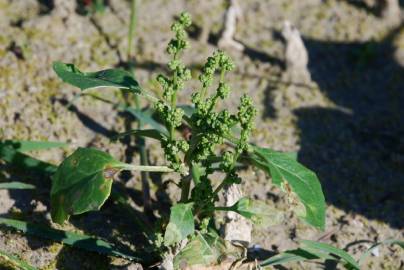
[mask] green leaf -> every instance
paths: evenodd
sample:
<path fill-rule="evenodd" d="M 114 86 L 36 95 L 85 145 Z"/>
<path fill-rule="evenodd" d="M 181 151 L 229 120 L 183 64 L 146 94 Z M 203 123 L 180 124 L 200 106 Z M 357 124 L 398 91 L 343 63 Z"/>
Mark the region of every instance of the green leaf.
<path fill-rule="evenodd" d="M 301 240 L 300 242 L 305 246 L 301 248 L 309 252 L 312 251 L 318 251 L 327 254 L 333 255 L 338 257 L 345 261 L 352 269 L 355 269 L 360 270 L 360 268 L 358 264 L 353 257 L 343 250 L 332 246 L 328 244 L 307 240 Z M 320 253 L 315 253 L 318 254 Z"/>
<path fill-rule="evenodd" d="M 118 250 L 110 243 L 101 239 L 94 237 L 86 235 L 55 229 L 34 224 L 18 220 L 5 218 L 0 218 L 0 224 L 10 227 L 23 232 L 27 234 L 60 242 L 67 245 L 75 247 L 94 252 L 121 257 L 131 260 L 141 260 L 129 252 L 123 252 Z"/>
<path fill-rule="evenodd" d="M 404 249 L 404 241 L 400 240 L 390 239 L 388 239 L 381 242 L 376 243 L 374 244 L 365 251 L 361 256 L 358 262 L 359 265 L 363 263 L 363 262 L 370 253 L 376 248 L 381 245 L 397 245 Z"/>
<path fill-rule="evenodd" d="M 184 115 L 188 117 L 189 119 L 196 110 L 194 106 L 193 105 L 189 105 L 185 104 L 183 105 L 177 105 L 177 108 L 179 108 L 183 110 L 184 111 Z"/>
<path fill-rule="evenodd" d="M 166 128 L 161 124 L 154 119 L 152 117 L 153 111 L 151 110 L 145 110 L 135 109 L 131 107 L 128 107 L 123 110 L 131 114 L 135 117 L 140 121 L 142 125 L 149 125 L 154 129 L 168 136 L 168 132 Z"/>
<path fill-rule="evenodd" d="M 293 196 L 297 196 L 300 201 L 296 201 L 298 208 L 297 214 L 310 224 L 321 229 L 324 229 L 325 223 L 325 210 L 326 208 L 324 196 L 322 191 L 320 183 L 315 173 L 302 165 L 295 160 L 291 158 L 289 154 L 280 153 L 269 149 L 254 147 L 254 154 L 250 157 L 250 161 L 256 166 L 262 169 L 272 176 L 273 183 L 287 191 L 293 200 Z"/>
<path fill-rule="evenodd" d="M 126 132 L 120 133 L 112 139 L 119 139 L 126 136 L 131 135 L 146 137 L 154 139 L 161 141 L 168 137 L 167 136 L 159 131 L 154 129 L 146 129 L 142 130 L 136 129 L 137 130 L 133 130 Z"/>
<path fill-rule="evenodd" d="M 61 224 L 68 219 L 70 215 L 80 214 L 88 211 L 99 210 L 109 196 L 111 191 L 111 187 L 114 175 L 120 170 L 115 168 L 121 164 L 108 154 L 99 150 L 90 148 L 79 148 L 62 162 L 58 168 L 53 178 L 51 193 L 51 215 L 54 222 Z"/>
<path fill-rule="evenodd" d="M 280 211 L 273 208 L 263 202 L 252 200 L 246 197 L 243 197 L 237 202 L 229 208 L 233 211 L 241 215 L 246 218 L 250 219 L 256 224 L 260 224 L 268 226 L 272 226 L 280 223 L 283 216 Z"/>
<path fill-rule="evenodd" d="M 164 242 L 167 247 L 171 245 L 179 242 L 184 239 L 188 236 L 194 233 L 194 219 L 192 211 L 193 203 L 189 203 L 185 204 L 183 203 L 179 203 L 171 207 L 170 219 L 165 232 L 164 238 Z"/>
<path fill-rule="evenodd" d="M 35 186 L 33 185 L 21 182 L 7 182 L 5 183 L 0 183 L 0 189 L 35 189 Z"/>
<path fill-rule="evenodd" d="M 200 234 L 202 233 L 197 233 L 197 235 L 175 256 L 174 261 L 174 269 L 180 269 L 181 265 L 193 266 L 194 265 L 201 265 L 206 266 L 212 264 L 219 263 L 220 258 L 222 258 L 225 253 L 226 248 L 225 241 L 217 235 L 210 233 Z"/>
<path fill-rule="evenodd" d="M 11 263 L 14 269 L 25 270 L 36 270 L 38 269 L 30 265 L 26 262 L 20 259 L 16 256 L 10 254 L 1 250 L 0 251 L 0 258 L 2 258 L 7 261 Z"/>
<path fill-rule="evenodd" d="M 294 250 L 290 250 L 276 255 L 265 260 L 260 263 L 260 266 L 263 267 L 274 265 L 281 265 L 286 263 L 310 260 L 318 259 L 321 258 L 307 251 L 300 249 L 296 249 Z"/>
<path fill-rule="evenodd" d="M 139 95 L 142 91 L 137 81 L 133 78 L 132 74 L 122 69 L 108 69 L 95 72 L 82 73 L 74 64 L 67 64 L 60 62 L 53 62 L 53 68 L 56 73 L 63 81 L 79 88 L 83 90 L 94 88 L 105 87 L 113 87 L 123 89 L 127 89 Z"/>
<path fill-rule="evenodd" d="M 2 146 L 10 146 L 16 150 L 20 152 L 25 152 L 37 150 L 44 150 L 52 148 L 65 147 L 69 145 L 67 143 L 59 142 L 55 142 L 35 141 L 30 141 L 10 140 L 4 140 L 6 141 L 1 141 L 0 144 Z"/>

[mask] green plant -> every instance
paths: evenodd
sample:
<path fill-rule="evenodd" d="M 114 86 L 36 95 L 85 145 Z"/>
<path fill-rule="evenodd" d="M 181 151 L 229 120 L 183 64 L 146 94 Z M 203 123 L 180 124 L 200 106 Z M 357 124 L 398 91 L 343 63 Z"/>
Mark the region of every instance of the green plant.
<path fill-rule="evenodd" d="M 226 79 L 226 74 L 234 68 L 232 60 L 223 51 L 218 51 L 208 58 L 199 77 L 201 87 L 191 96 L 192 106 L 187 108 L 187 115 L 183 106 L 177 106 L 177 95 L 184 87 L 185 82 L 191 79 L 191 73 L 180 60 L 181 53 L 189 47 L 186 30 L 191 24 L 191 17 L 184 12 L 171 28 L 175 35 L 168 45 L 167 52 L 172 58 L 168 65 L 170 76 L 160 74 L 156 77 L 163 90 L 163 98 L 158 98 L 143 89 L 129 72 L 117 68 L 90 73 L 83 73 L 73 65 L 56 62 L 53 69 L 62 80 L 83 90 L 101 87 L 114 87 L 146 98 L 152 103 L 156 115 L 165 128 L 159 129 L 138 129 L 124 134 L 151 138 L 160 141 L 168 164 L 160 166 L 137 165 L 127 164 L 117 160 L 108 154 L 97 149 L 80 148 L 62 162 L 54 176 L 51 193 L 52 209 L 52 220 L 61 224 L 73 215 L 99 209 L 110 195 L 114 176 L 123 170 L 136 170 L 146 172 L 170 172 L 179 174 L 181 194 L 179 202 L 172 206 L 170 217 L 161 221 L 162 226 L 155 232 L 155 248 L 161 252 L 173 252 L 187 239 L 190 243 L 202 235 L 206 238 L 208 221 L 213 218 L 215 211 L 234 211 L 248 218 L 260 220 L 263 211 L 256 211 L 257 204 L 250 199 L 243 198 L 232 207 L 218 206 L 218 195 L 224 187 L 234 184 L 238 184 L 242 181 L 237 172 L 237 164 L 242 163 L 258 167 L 271 175 L 274 183 L 290 194 L 293 199 L 300 198 L 298 213 L 306 222 L 323 230 L 325 222 L 325 202 L 319 181 L 314 173 L 299 163 L 289 153 L 282 153 L 250 144 L 249 139 L 257 112 L 250 97 L 243 94 L 237 112 L 233 114 L 228 109 L 218 110 L 218 103 L 229 96 L 231 88 Z M 188 126 L 192 134 L 190 138 L 179 137 L 177 130 L 183 125 Z M 224 176 L 220 183 L 215 187 L 211 180 L 214 171 L 222 172 Z M 218 82 L 212 93 L 211 89 L 215 83 L 215 74 L 219 74 Z"/>

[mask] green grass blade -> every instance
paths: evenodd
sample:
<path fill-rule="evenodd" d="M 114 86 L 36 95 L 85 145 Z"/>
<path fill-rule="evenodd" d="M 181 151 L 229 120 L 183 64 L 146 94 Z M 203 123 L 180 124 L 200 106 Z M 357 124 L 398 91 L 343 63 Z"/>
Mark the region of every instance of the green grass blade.
<path fill-rule="evenodd" d="M 317 251 L 315 250 L 336 256 L 348 263 L 351 268 L 354 269 L 360 270 L 360 268 L 358 264 L 353 257 L 343 250 L 332 246 L 328 244 L 307 240 L 301 240 L 300 242 L 306 247 L 308 248 L 308 251 L 312 250 Z M 304 249 L 304 247 L 301 248 Z"/>
<path fill-rule="evenodd" d="M 307 251 L 300 249 L 296 249 L 294 250 L 290 250 L 276 255 L 268 259 L 261 262 L 260 265 L 262 267 L 277 265 L 285 264 L 285 263 L 302 261 L 318 259 L 321 258 Z"/>
<path fill-rule="evenodd" d="M 165 138 L 166 138 L 166 135 L 157 130 L 153 129 L 144 129 L 142 130 L 138 129 L 134 129 L 136 130 L 131 130 L 126 132 L 120 133 L 112 138 L 113 140 L 117 140 L 124 137 L 131 135 L 137 136 L 150 138 L 155 139 L 161 141 Z"/>
<path fill-rule="evenodd" d="M 39 160 L 29 156 L 16 150 L 16 149 L 9 145 L 0 145 L 0 159 L 22 170 L 33 171 L 38 172 L 44 174 L 52 174 L 56 171 L 57 167 L 53 165 Z"/>
<path fill-rule="evenodd" d="M 21 182 L 13 181 L 15 182 L 12 182 L 0 183 L 0 189 L 35 189 L 35 186 L 33 185 Z"/>
<path fill-rule="evenodd" d="M 38 269 L 30 265 L 26 262 L 13 255 L 12 255 L 1 250 L 0 251 L 0 257 L 11 263 L 13 267 L 17 267 L 14 269 L 27 270 L 36 270 Z"/>
<path fill-rule="evenodd" d="M 123 252 L 118 250 L 110 243 L 101 239 L 87 235 L 70 232 L 65 231 L 42 226 L 18 220 L 5 218 L 0 218 L 0 224 L 10 227 L 23 232 L 27 234 L 42 238 L 53 240 L 71 246 L 98 253 L 120 257 L 127 259 L 137 261 L 141 259 L 134 255 L 129 252 Z"/>
<path fill-rule="evenodd" d="M 45 149 L 64 147 L 68 146 L 68 144 L 63 142 L 39 141 L 34 141 L 14 140 L 6 140 L 0 142 L 0 147 L 3 146 L 10 146 L 20 152 L 25 152 L 37 150 L 47 150 Z"/>
<path fill-rule="evenodd" d="M 402 248 L 404 249 L 404 241 L 402 240 L 388 239 L 381 242 L 375 243 L 362 254 L 358 262 L 359 265 L 361 265 L 368 255 L 376 248 L 381 245 L 398 245 Z"/>

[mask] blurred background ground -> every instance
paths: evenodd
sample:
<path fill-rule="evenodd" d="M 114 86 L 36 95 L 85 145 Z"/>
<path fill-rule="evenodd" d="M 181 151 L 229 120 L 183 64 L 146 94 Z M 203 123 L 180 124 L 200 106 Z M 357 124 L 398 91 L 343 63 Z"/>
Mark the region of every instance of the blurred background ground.
<path fill-rule="evenodd" d="M 319 174 L 328 206 L 326 232 L 320 232 L 300 222 L 289 209 L 287 198 L 277 189 L 271 186 L 270 181 L 262 172 L 250 170 L 242 171 L 245 193 L 287 211 L 283 224 L 268 228 L 255 228 L 254 243 L 271 253 L 296 246 L 296 239 L 323 240 L 340 248 L 345 248 L 357 258 L 370 242 L 354 245 L 355 241 L 379 241 L 389 238 L 403 239 L 404 222 L 404 29 L 400 21 L 383 17 L 372 7 L 373 1 L 315 0 L 244 0 L 240 2 L 244 15 L 237 28 L 236 39 L 245 45 L 245 52 L 229 51 L 238 67 L 229 78 L 233 89 L 232 98 L 225 105 L 235 108 L 241 95 L 246 92 L 253 98 L 259 110 L 253 139 L 256 144 L 284 151 L 298 151 L 298 160 Z M 93 146 L 106 150 L 119 159 L 127 159 L 127 146 L 110 142 L 111 135 L 124 130 L 124 119 L 110 106 L 87 97 L 78 100 L 73 107 L 67 108 L 67 104 L 79 90 L 62 83 L 51 70 L 53 60 L 70 62 L 87 71 L 118 66 L 125 62 L 127 28 L 129 19 L 129 2 L 122 0 L 111 0 L 103 13 L 84 15 L 78 12 L 65 13 L 50 1 L 22 0 L 0 0 L 0 138 L 6 139 L 66 141 L 73 145 L 71 149 L 36 153 L 37 157 L 56 164 L 77 146 Z M 136 77 L 144 87 L 160 93 L 155 81 L 156 73 L 165 71 L 164 65 L 168 59 L 164 49 L 171 36 L 169 27 L 174 17 L 184 10 L 191 12 L 195 25 L 191 40 L 192 48 L 184 56 L 186 62 L 194 67 L 194 77 L 203 62 L 216 48 L 216 42 L 223 25 L 225 1 L 209 1 L 151 0 L 140 1 L 135 45 Z M 1 228 L 0 233 L 0 249 L 16 254 L 41 269 L 110 269 L 117 260 L 15 233 Z M 136 244 L 139 234 L 124 212 L 110 202 L 98 213 L 91 213 L 75 217 L 65 229 L 79 230 L 110 239 L 117 237 L 124 243 Z M 303 84 L 290 84 L 284 81 L 284 42 L 279 38 L 284 20 L 290 20 L 300 31 L 309 54 L 309 70 L 313 81 Z M 42 188 L 34 192 L 0 190 L 0 215 L 6 217 L 17 216 L 30 221 L 46 222 L 46 214 L 49 209 L 48 187 L 45 183 Z M 369 258 L 364 269 L 404 269 L 404 252 L 395 247 L 381 247 L 378 254 Z M 0 180 L 42 181 L 24 172 L 14 171 L 2 165 Z M 284 269 L 340 269 L 332 264 L 305 264 L 286 265 Z M 151 162 L 163 162 L 158 146 L 150 144 Z M 139 175 L 135 175 L 121 185 L 139 190 Z M 176 195 L 169 189 L 152 196 L 164 202 Z M 194 88 L 192 84 L 181 93 L 180 102 L 186 102 Z M 207 42 L 198 41 L 198 33 L 207 28 L 210 34 Z M 105 91 L 103 97 L 119 100 L 119 92 Z M 136 202 L 139 191 L 131 193 Z M 139 162 L 136 153 L 133 162 Z"/>

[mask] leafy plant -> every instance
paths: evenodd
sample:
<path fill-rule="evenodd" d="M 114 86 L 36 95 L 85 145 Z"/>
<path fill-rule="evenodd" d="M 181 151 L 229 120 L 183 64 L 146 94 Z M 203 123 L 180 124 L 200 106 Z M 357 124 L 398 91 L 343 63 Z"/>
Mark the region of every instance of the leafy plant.
<path fill-rule="evenodd" d="M 218 206 L 218 195 L 224 187 L 234 184 L 240 184 L 242 180 L 237 173 L 237 163 L 243 163 L 258 167 L 272 176 L 273 182 L 289 193 L 291 198 L 298 199 L 302 207 L 297 207 L 300 216 L 311 225 L 323 229 L 325 222 L 325 202 L 319 181 L 314 173 L 299 163 L 289 154 L 258 147 L 249 143 L 249 139 L 257 112 L 250 97 L 245 94 L 241 97 L 237 113 L 231 113 L 228 109 L 219 110 L 218 103 L 229 96 L 231 88 L 226 79 L 226 74 L 234 69 L 234 62 L 222 51 L 218 51 L 208 58 L 199 77 L 200 88 L 191 95 L 192 107 L 187 107 L 187 115 L 183 107 L 177 104 L 177 96 L 188 80 L 192 79 L 190 70 L 181 62 L 180 55 L 189 47 L 186 30 L 191 24 L 191 17 L 183 12 L 172 26 L 174 37 L 168 44 L 167 51 L 171 58 L 168 67 L 170 71 L 169 75 L 158 74 L 157 79 L 163 90 L 162 98 L 155 97 L 141 87 L 131 73 L 118 69 L 112 69 L 96 72 L 84 73 L 72 64 L 54 63 L 54 70 L 62 80 L 84 90 L 105 87 L 129 90 L 132 94 L 145 97 L 152 103 L 154 111 L 164 128 L 139 129 L 121 134 L 121 136 L 133 135 L 157 139 L 162 146 L 167 163 L 161 166 L 131 165 L 116 160 L 108 154 L 97 149 L 80 148 L 61 163 L 53 179 L 51 195 L 53 221 L 61 224 L 71 216 L 93 210 L 98 210 L 109 196 L 114 176 L 123 170 L 171 172 L 179 175 L 180 198 L 178 203 L 172 206 L 170 218 L 161 220 L 162 225 L 155 233 L 155 249 L 162 253 L 177 254 L 186 242 L 192 243 L 202 234 L 207 234 L 206 227 L 217 211 L 234 211 L 250 219 L 259 219 L 268 215 L 259 204 L 251 199 L 243 198 L 232 207 Z M 176 130 L 185 124 L 191 131 L 190 138 L 181 138 Z M 213 171 L 221 171 L 224 176 L 220 183 L 215 187 L 211 180 Z M 216 74 L 219 74 L 218 82 L 214 83 Z"/>

